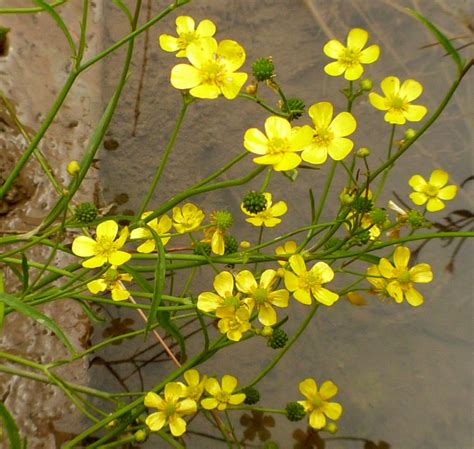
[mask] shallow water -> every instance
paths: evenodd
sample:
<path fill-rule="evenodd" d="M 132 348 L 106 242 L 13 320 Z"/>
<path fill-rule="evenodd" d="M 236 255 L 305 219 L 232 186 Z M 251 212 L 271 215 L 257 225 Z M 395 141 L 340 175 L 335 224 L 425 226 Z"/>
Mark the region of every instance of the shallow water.
<path fill-rule="evenodd" d="M 360 448 L 397 449 L 472 448 L 472 295 L 470 286 L 472 255 L 472 243 L 465 244 L 456 256 L 453 273 L 445 269 L 455 246 L 432 240 L 421 252 L 417 260 L 433 264 L 435 282 L 421 289 L 427 299 L 421 308 L 383 303 L 372 296 L 367 307 L 352 307 L 343 299 L 330 309 L 322 308 L 301 339 L 260 386 L 262 406 L 283 407 L 287 401 L 300 399 L 296 384 L 304 378 L 331 379 L 339 386 L 338 400 L 345 406 L 337 437 L 307 434 L 306 423 L 290 423 L 284 418 L 267 419 L 268 432 L 256 433 L 250 417 L 243 418 L 248 439 L 259 447 L 259 440 L 272 439 L 285 448 Z M 421 48 L 435 42 L 427 30 L 404 11 L 404 7 L 415 8 L 439 26 L 448 36 L 459 36 L 458 45 L 472 41 L 472 3 L 457 1 L 352 1 L 228 0 L 219 2 L 195 1 L 180 11 L 199 19 L 209 17 L 217 23 L 219 36 L 232 38 L 243 44 L 248 54 L 247 70 L 254 58 L 272 55 L 279 80 L 288 95 L 302 97 L 307 105 L 328 99 L 341 111 L 345 101 L 337 90 L 344 86 L 341 79 L 327 77 L 321 68 L 328 62 L 321 50 L 328 38 L 344 39 L 349 29 L 358 26 L 369 30 L 370 41 L 381 45 L 381 60 L 366 70 L 376 89 L 382 78 L 389 75 L 417 79 L 425 88 L 419 102 L 433 110 L 447 90 L 456 68 L 437 45 Z M 139 74 L 135 73 L 120 111 L 110 129 L 110 135 L 119 145 L 116 150 L 102 152 L 102 180 L 110 199 L 124 191 L 130 200 L 120 210 L 135 210 L 157 163 L 178 111 L 179 96 L 168 83 L 168 73 L 176 59 L 156 48 L 156 37 L 163 32 L 174 33 L 174 17 L 169 17 L 151 33 L 135 136 L 131 136 Z M 242 100 L 231 101 L 203 101 L 191 107 L 155 199 L 155 205 L 205 175 L 242 150 L 242 135 L 248 127 L 262 126 L 267 113 Z M 416 144 L 391 173 L 380 205 L 393 198 L 393 190 L 408 203 L 408 177 L 418 172 L 426 176 L 435 168 L 443 167 L 458 185 L 472 174 L 471 135 L 472 111 L 472 76 L 467 78 L 435 126 Z M 280 228 L 265 235 L 275 235 L 306 222 L 308 190 L 310 186 L 317 195 L 325 179 L 326 165 L 321 172 L 300 173 L 297 183 L 291 184 L 284 177 L 273 176 L 269 187 L 275 198 L 287 200 L 290 209 Z M 221 354 L 202 370 L 216 374 L 233 373 L 245 384 L 275 355 L 262 341 L 251 340 Z M 364 97 L 353 110 L 359 124 L 355 136 L 356 147 L 367 146 L 383 159 L 390 127 L 383 122 L 381 113 L 372 109 Z M 233 231 L 241 239 L 257 239 L 237 210 L 244 188 L 195 198 L 208 211 L 228 207 L 239 217 Z M 456 209 L 472 209 L 472 183 L 468 183 L 446 210 L 431 219 L 441 221 L 443 216 Z M 141 370 L 145 386 L 158 382 L 165 370 L 159 362 Z M 308 310 L 297 303 L 289 311 L 290 318 L 286 330 L 291 334 Z M 325 214 L 328 219 L 337 207 L 337 195 L 346 176 L 338 170 L 331 204 Z M 195 438 L 191 447 L 219 447 L 215 441 Z M 252 165 L 247 159 L 234 170 L 232 175 L 246 174 Z M 200 274 L 201 288 L 210 289 L 209 275 Z M 119 30 L 115 15 L 108 15 L 108 27 Z M 142 55 L 135 61 L 137 73 L 141 70 Z M 472 47 L 467 47 L 462 54 L 468 59 Z M 113 76 L 111 64 L 106 84 Z"/>

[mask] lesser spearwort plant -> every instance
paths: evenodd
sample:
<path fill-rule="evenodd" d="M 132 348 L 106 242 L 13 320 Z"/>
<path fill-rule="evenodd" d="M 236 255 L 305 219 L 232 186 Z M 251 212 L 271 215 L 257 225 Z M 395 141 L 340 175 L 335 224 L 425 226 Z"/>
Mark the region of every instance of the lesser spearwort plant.
<path fill-rule="evenodd" d="M 232 412 L 243 410 L 285 414 L 292 422 L 307 417 L 310 427 L 335 433 L 344 406 L 331 400 L 339 390 L 332 380 L 298 379 L 287 404 L 276 410 L 254 405 L 261 398 L 255 388 L 280 361 L 318 312 L 331 313 L 330 307 L 343 296 L 356 305 L 364 291 L 389 301 L 417 307 L 424 303 L 423 284 L 434 280 L 431 264 L 410 262 L 410 241 L 473 236 L 473 232 L 434 232 L 430 229 L 430 214 L 440 210 L 456 195 L 457 186 L 449 183 L 449 175 L 440 168 L 430 173 L 407 173 L 414 209 L 407 212 L 396 205 L 397 215 L 387 212 L 378 199 L 393 165 L 438 119 L 473 62 L 465 63 L 443 34 L 424 18 L 412 13 L 428 26 L 456 63 L 457 75 L 441 103 L 431 112 L 423 105 L 422 85 L 414 79 L 403 80 L 390 74 L 379 82 L 382 94 L 372 91 L 372 80 L 362 78 L 378 60 L 381 50 L 364 29 L 349 30 L 346 45 L 334 39 L 324 44 L 323 53 L 332 60 L 323 69 L 328 76 L 340 77 L 348 108 L 341 112 L 331 102 L 315 100 L 306 113 L 303 101 L 287 97 L 279 83 L 271 57 L 254 61 L 251 76 L 243 68 L 246 58 L 245 44 L 229 39 L 221 40 L 212 19 L 197 21 L 183 14 L 176 18 L 176 35 L 161 35 L 157 41 L 164 51 L 175 53 L 178 62 L 170 71 L 170 81 L 182 99 L 182 107 L 175 127 L 136 216 L 99 216 L 91 203 L 76 204 L 74 198 L 89 169 L 126 83 L 135 37 L 190 0 L 177 0 L 139 28 L 140 0 L 133 11 L 117 1 L 130 20 L 130 34 L 88 60 L 84 60 L 89 1 L 85 0 L 77 42 L 55 9 L 63 2 L 48 6 L 39 0 L 35 9 L 10 8 L 9 12 L 46 12 L 53 15 L 69 42 L 74 63 L 58 99 L 0 190 L 4 196 L 50 126 L 73 85 L 82 72 L 122 46 L 129 47 L 119 84 L 80 161 L 71 161 L 66 168 L 70 176 L 69 186 L 59 186 L 60 197 L 40 226 L 23 235 L 1 237 L 0 243 L 8 246 L 0 258 L 4 267 L 20 279 L 23 290 L 0 292 L 0 322 L 11 313 L 24 314 L 52 330 L 70 352 L 70 357 L 46 363 L 35 362 L 8 352 L 1 352 L 1 371 L 51 384 L 63 390 L 90 422 L 90 426 L 64 445 L 66 449 L 80 446 L 91 435 L 98 439 L 88 447 L 115 447 L 152 438 L 182 449 L 190 440 L 182 436 L 195 426 L 195 415 L 206 417 L 229 448 L 242 446 L 232 423 Z M 150 205 L 187 111 L 198 101 L 230 101 L 249 100 L 268 111 L 268 118 L 241 133 L 244 151 L 213 174 L 152 209 Z M 123 395 L 63 381 L 54 369 L 87 357 L 118 340 L 142 336 L 133 340 L 137 346 L 143 345 L 143 335 L 159 341 L 169 356 L 170 368 L 149 390 Z M 133 305 L 144 319 L 144 326 L 117 337 L 110 337 L 84 350 L 74 347 L 60 327 L 38 309 L 39 305 L 65 298 L 73 298 L 93 317 L 92 305 L 105 303 L 120 307 Z M 292 209 L 269 190 L 270 177 L 297 182 L 297 170 L 321 168 L 330 167 L 316 206 L 310 191 L 311 220 L 305 226 L 265 241 L 263 229 L 277 227 Z M 219 379 L 200 365 L 227 348 L 248 339 L 265 339 L 277 353 L 253 379 L 226 374 Z M 373 157 L 369 148 L 357 148 L 353 134 L 363 117 L 354 110 L 358 99 L 367 95 L 371 105 L 385 114 L 372 125 L 391 124 L 387 156 L 377 168 L 381 155 Z M 244 185 L 262 176 L 261 190 L 250 190 L 241 200 L 241 216 L 233 216 L 229 210 L 207 211 L 193 199 L 197 194 Z M 332 220 L 321 221 L 338 165 L 346 171 L 347 179 L 343 192 L 335 192 L 341 205 Z M 201 349 L 185 359 L 187 341 L 180 323 L 190 316 L 199 324 L 204 343 Z M 288 336 L 283 327 L 291 314 L 290 303 L 307 311 L 293 336 Z M 192 283 L 198 266 L 214 271 L 214 282 L 201 292 Z M 238 228 L 231 234 L 232 225 L 246 222 L 256 228 L 255 242 L 238 242 Z M 14 420 L 3 404 L 0 410 L 11 445 L 20 440 Z M 223 174 L 242 160 L 249 172 L 241 178 L 216 181 Z M 27 258 L 23 251 L 34 246 L 51 249 L 47 262 Z M 189 272 L 183 294 L 175 293 L 179 286 L 170 287 L 176 271 Z M 64 253 L 77 261 L 63 268 L 52 264 L 56 253 Z M 165 332 L 177 340 L 181 348 L 180 358 L 163 341 Z M 257 94 L 266 88 L 279 99 L 277 108 Z M 358 273 L 345 268 L 355 258 L 366 267 Z M 347 285 L 339 289 L 335 281 L 342 273 L 353 277 Z M 189 240 L 185 247 L 173 244 L 179 236 Z M 403 128 L 406 123 L 421 123 L 417 131 Z M 35 280 L 27 276 L 30 269 L 40 270 Z M 144 259 L 149 265 L 138 265 Z"/>

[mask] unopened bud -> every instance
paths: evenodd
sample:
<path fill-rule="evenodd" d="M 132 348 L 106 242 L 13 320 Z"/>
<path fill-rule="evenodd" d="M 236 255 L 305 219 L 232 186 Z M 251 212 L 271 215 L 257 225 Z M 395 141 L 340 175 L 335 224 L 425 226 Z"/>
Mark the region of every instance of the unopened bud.
<path fill-rule="evenodd" d="M 372 80 L 368 79 L 364 79 L 360 81 L 360 87 L 362 91 L 369 91 L 373 88 L 373 84 Z"/>
<path fill-rule="evenodd" d="M 80 171 L 80 167 L 79 163 L 75 160 L 71 161 L 70 161 L 67 166 L 67 171 L 69 175 L 74 176 Z"/>
<path fill-rule="evenodd" d="M 370 150 L 366 147 L 362 147 L 357 150 L 356 154 L 358 157 L 365 158 L 369 156 L 370 154 Z"/>
<path fill-rule="evenodd" d="M 416 130 L 412 128 L 408 128 L 405 132 L 404 134 L 404 138 L 407 140 L 409 140 L 413 138 L 416 134 L 417 132 Z"/>
<path fill-rule="evenodd" d="M 240 247 L 244 249 L 247 249 L 251 247 L 251 243 L 248 241 L 241 241 L 239 244 Z"/>
<path fill-rule="evenodd" d="M 253 84 L 249 84 L 245 89 L 247 94 L 251 95 L 255 95 L 257 91 L 257 86 Z"/>
<path fill-rule="evenodd" d="M 328 423 L 324 428 L 324 430 L 332 434 L 335 434 L 338 430 L 338 426 L 334 423 Z"/>
<path fill-rule="evenodd" d="M 139 430 L 134 433 L 135 441 L 137 442 L 143 442 L 147 440 L 148 435 L 146 431 L 142 429 Z"/>

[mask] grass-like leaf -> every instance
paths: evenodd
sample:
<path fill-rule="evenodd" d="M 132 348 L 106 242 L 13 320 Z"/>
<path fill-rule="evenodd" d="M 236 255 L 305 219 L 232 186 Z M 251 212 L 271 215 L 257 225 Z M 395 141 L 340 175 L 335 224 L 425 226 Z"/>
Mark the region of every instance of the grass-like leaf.
<path fill-rule="evenodd" d="M 407 8 L 407 11 L 418 20 L 422 23 L 430 30 L 437 40 L 443 47 L 446 51 L 453 59 L 457 66 L 459 73 L 463 72 L 464 65 L 463 61 L 459 53 L 453 46 L 448 38 L 432 23 L 421 14 L 411 9 Z"/>
<path fill-rule="evenodd" d="M 22 449 L 21 441 L 15 421 L 3 403 L 4 402 L 0 402 L 0 417 L 3 422 L 3 426 L 6 431 L 8 437 L 9 443 L 9 449 Z"/>

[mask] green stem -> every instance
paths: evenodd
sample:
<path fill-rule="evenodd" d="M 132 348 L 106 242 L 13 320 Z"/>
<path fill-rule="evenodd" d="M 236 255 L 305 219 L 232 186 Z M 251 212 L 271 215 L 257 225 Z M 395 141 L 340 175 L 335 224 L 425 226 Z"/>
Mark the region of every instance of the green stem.
<path fill-rule="evenodd" d="M 273 172 L 273 168 L 271 167 L 269 167 L 265 176 L 264 181 L 260 190 L 261 193 L 264 193 L 266 190 L 268 186 Z"/>
<path fill-rule="evenodd" d="M 254 102 L 260 105 L 261 107 L 275 115 L 281 117 L 288 119 L 289 115 L 288 113 L 285 113 L 272 107 L 265 103 L 265 101 L 253 95 L 251 95 L 244 93 L 239 93 L 238 97 L 253 101 Z"/>
<path fill-rule="evenodd" d="M 0 15 L 5 14 L 25 14 L 38 13 L 45 12 L 44 8 L 40 7 L 23 7 L 25 8 L 17 7 L 6 7 L 4 8 L 0 8 Z M 62 5 L 68 1 L 66 0 L 58 0 L 48 5 L 52 8 L 58 7 L 58 6 Z"/>

